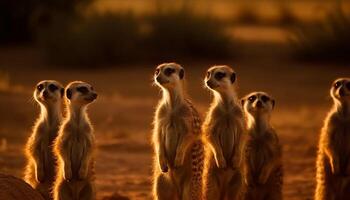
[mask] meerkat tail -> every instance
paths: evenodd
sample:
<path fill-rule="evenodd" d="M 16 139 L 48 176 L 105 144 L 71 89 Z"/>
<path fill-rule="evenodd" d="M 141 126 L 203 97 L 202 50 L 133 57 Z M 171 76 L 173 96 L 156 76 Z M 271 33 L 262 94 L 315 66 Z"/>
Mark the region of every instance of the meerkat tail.
<path fill-rule="evenodd" d="M 202 190 L 202 179 L 204 164 L 204 147 L 202 141 L 198 141 L 196 142 L 195 142 L 191 150 L 192 161 L 191 166 L 192 164 L 192 171 L 191 190 L 191 199 L 194 200 L 201 200 L 203 191 Z"/>

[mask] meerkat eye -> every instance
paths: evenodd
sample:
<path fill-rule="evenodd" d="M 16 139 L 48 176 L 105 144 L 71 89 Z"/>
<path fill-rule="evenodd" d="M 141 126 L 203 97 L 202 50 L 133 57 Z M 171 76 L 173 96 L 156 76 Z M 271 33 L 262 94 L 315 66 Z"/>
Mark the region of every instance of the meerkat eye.
<path fill-rule="evenodd" d="M 171 68 L 167 68 L 164 70 L 164 74 L 167 76 L 169 76 L 175 72 L 175 70 Z"/>
<path fill-rule="evenodd" d="M 160 73 L 160 69 L 156 69 L 155 74 L 156 75 L 158 75 Z"/>
<path fill-rule="evenodd" d="M 38 84 L 40 85 L 37 85 L 37 90 L 40 91 L 43 89 L 43 85 L 42 84 Z"/>
<path fill-rule="evenodd" d="M 51 92 L 55 92 L 58 88 L 56 85 L 52 84 L 51 83 L 48 87 Z"/>
<path fill-rule="evenodd" d="M 248 98 L 249 102 L 253 103 L 251 102 L 254 102 L 256 100 L 256 96 L 251 96 Z"/>
<path fill-rule="evenodd" d="M 265 95 L 263 95 L 262 97 L 261 95 L 261 99 L 265 104 L 268 100 L 269 101 L 270 98 Z"/>
<path fill-rule="evenodd" d="M 89 92 L 89 89 L 87 87 L 83 86 L 79 87 L 78 86 L 77 91 L 78 91 L 82 93 L 83 94 L 85 94 Z"/>
<path fill-rule="evenodd" d="M 336 89 L 340 87 L 341 86 L 341 82 L 340 81 L 336 81 L 338 82 L 334 83 L 334 88 L 336 88 Z"/>
<path fill-rule="evenodd" d="M 217 72 L 215 75 L 215 79 L 220 80 L 226 76 L 226 74 L 222 72 Z"/>

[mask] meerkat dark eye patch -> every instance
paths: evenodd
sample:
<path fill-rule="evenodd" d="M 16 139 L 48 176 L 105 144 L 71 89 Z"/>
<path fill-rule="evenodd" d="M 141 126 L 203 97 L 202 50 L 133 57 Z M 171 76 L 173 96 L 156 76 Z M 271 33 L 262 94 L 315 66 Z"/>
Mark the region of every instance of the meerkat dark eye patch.
<path fill-rule="evenodd" d="M 164 71 L 164 74 L 167 76 L 169 76 L 175 72 L 175 69 L 170 68 L 166 68 Z"/>
<path fill-rule="evenodd" d="M 55 92 L 58 88 L 56 85 L 52 84 L 51 83 L 48 87 L 51 92 Z"/>
<path fill-rule="evenodd" d="M 221 72 L 217 72 L 217 74 L 216 72 L 214 76 L 216 80 L 221 80 L 227 75 L 225 73 Z"/>
<path fill-rule="evenodd" d="M 67 89 L 66 92 L 66 97 L 69 99 L 73 98 L 72 97 L 72 93 L 71 89 Z"/>
<path fill-rule="evenodd" d="M 340 81 L 336 81 L 338 82 L 334 83 L 334 88 L 336 88 L 336 89 L 340 87 L 341 86 L 341 82 Z"/>
<path fill-rule="evenodd" d="M 261 98 L 261 100 L 265 103 L 271 99 L 267 96 L 265 95 L 262 95 Z"/>
<path fill-rule="evenodd" d="M 179 73 L 179 78 L 182 79 L 183 79 L 185 74 L 184 69 L 181 69 Z"/>
<path fill-rule="evenodd" d="M 251 95 L 248 99 L 250 103 L 251 101 L 251 103 L 255 101 L 257 97 L 254 95 L 252 97 Z"/>
<path fill-rule="evenodd" d="M 37 84 L 37 89 L 38 91 L 42 91 L 44 87 L 43 84 L 39 84 L 38 86 Z"/>
<path fill-rule="evenodd" d="M 77 87 L 77 91 L 83 94 L 85 94 L 89 92 L 89 89 L 87 87 L 83 86 L 79 87 Z"/>
<path fill-rule="evenodd" d="M 236 79 L 236 74 L 234 73 L 232 73 L 230 79 L 232 84 L 233 83 L 234 83 Z"/>

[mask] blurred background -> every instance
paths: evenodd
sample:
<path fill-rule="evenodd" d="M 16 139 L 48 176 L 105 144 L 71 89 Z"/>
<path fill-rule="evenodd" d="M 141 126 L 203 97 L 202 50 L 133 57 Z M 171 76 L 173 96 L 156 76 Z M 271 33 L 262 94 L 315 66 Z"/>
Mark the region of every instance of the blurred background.
<path fill-rule="evenodd" d="M 314 167 L 318 136 L 324 118 L 331 105 L 329 89 L 334 78 L 350 76 L 350 1 L 330 0 L 249 0 L 96 0 L 0 0 L 0 114 L 0 172 L 22 177 L 25 162 L 23 148 L 39 110 L 31 95 L 37 82 L 44 79 L 56 79 L 65 84 L 73 80 L 82 80 L 91 83 L 99 93 L 99 100 L 88 110 L 95 127 L 98 146 L 97 161 L 97 190 L 99 199 L 150 199 L 152 168 L 152 151 L 150 143 L 152 115 L 160 95 L 158 88 L 152 86 L 152 76 L 155 66 L 163 62 L 175 61 L 186 67 L 187 89 L 203 117 L 212 97 L 204 88 L 202 80 L 208 67 L 214 64 L 226 64 L 232 66 L 238 74 L 239 97 L 256 90 L 266 91 L 276 99 L 277 105 L 272 121 L 278 132 L 284 147 L 285 183 L 283 191 L 285 199 L 312 199 L 314 187 Z"/>

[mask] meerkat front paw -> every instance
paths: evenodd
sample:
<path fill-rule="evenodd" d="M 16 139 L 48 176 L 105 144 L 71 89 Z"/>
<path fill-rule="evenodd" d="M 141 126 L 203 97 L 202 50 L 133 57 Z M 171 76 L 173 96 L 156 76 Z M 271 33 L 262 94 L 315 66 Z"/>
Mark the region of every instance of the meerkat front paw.
<path fill-rule="evenodd" d="M 45 180 L 45 176 L 44 171 L 42 167 L 38 167 L 36 171 L 36 178 L 38 182 L 44 182 Z"/>
<path fill-rule="evenodd" d="M 186 156 L 182 155 L 177 154 L 175 159 L 174 164 L 176 168 L 182 166 L 184 162 L 184 157 Z"/>
<path fill-rule="evenodd" d="M 222 157 L 217 157 L 216 160 L 217 167 L 223 169 L 227 167 L 227 165 L 226 160 Z"/>
<path fill-rule="evenodd" d="M 269 177 L 269 174 L 266 172 L 262 172 L 259 177 L 258 182 L 260 184 L 265 184 L 267 181 Z"/>
<path fill-rule="evenodd" d="M 168 166 L 167 163 L 165 159 L 161 159 L 160 157 L 159 162 L 161 171 L 164 173 L 168 172 L 169 168 L 168 170 Z"/>
<path fill-rule="evenodd" d="M 332 172 L 334 175 L 338 175 L 340 170 L 339 167 L 339 166 L 338 162 L 337 162 L 332 159 L 330 165 L 331 163 L 331 168 Z"/>
<path fill-rule="evenodd" d="M 70 168 L 66 167 L 65 168 L 63 174 L 63 178 L 68 181 L 70 181 L 72 178 L 72 172 Z"/>
<path fill-rule="evenodd" d="M 88 171 L 85 167 L 81 167 L 79 171 L 79 179 L 81 180 L 86 179 L 88 172 Z"/>

